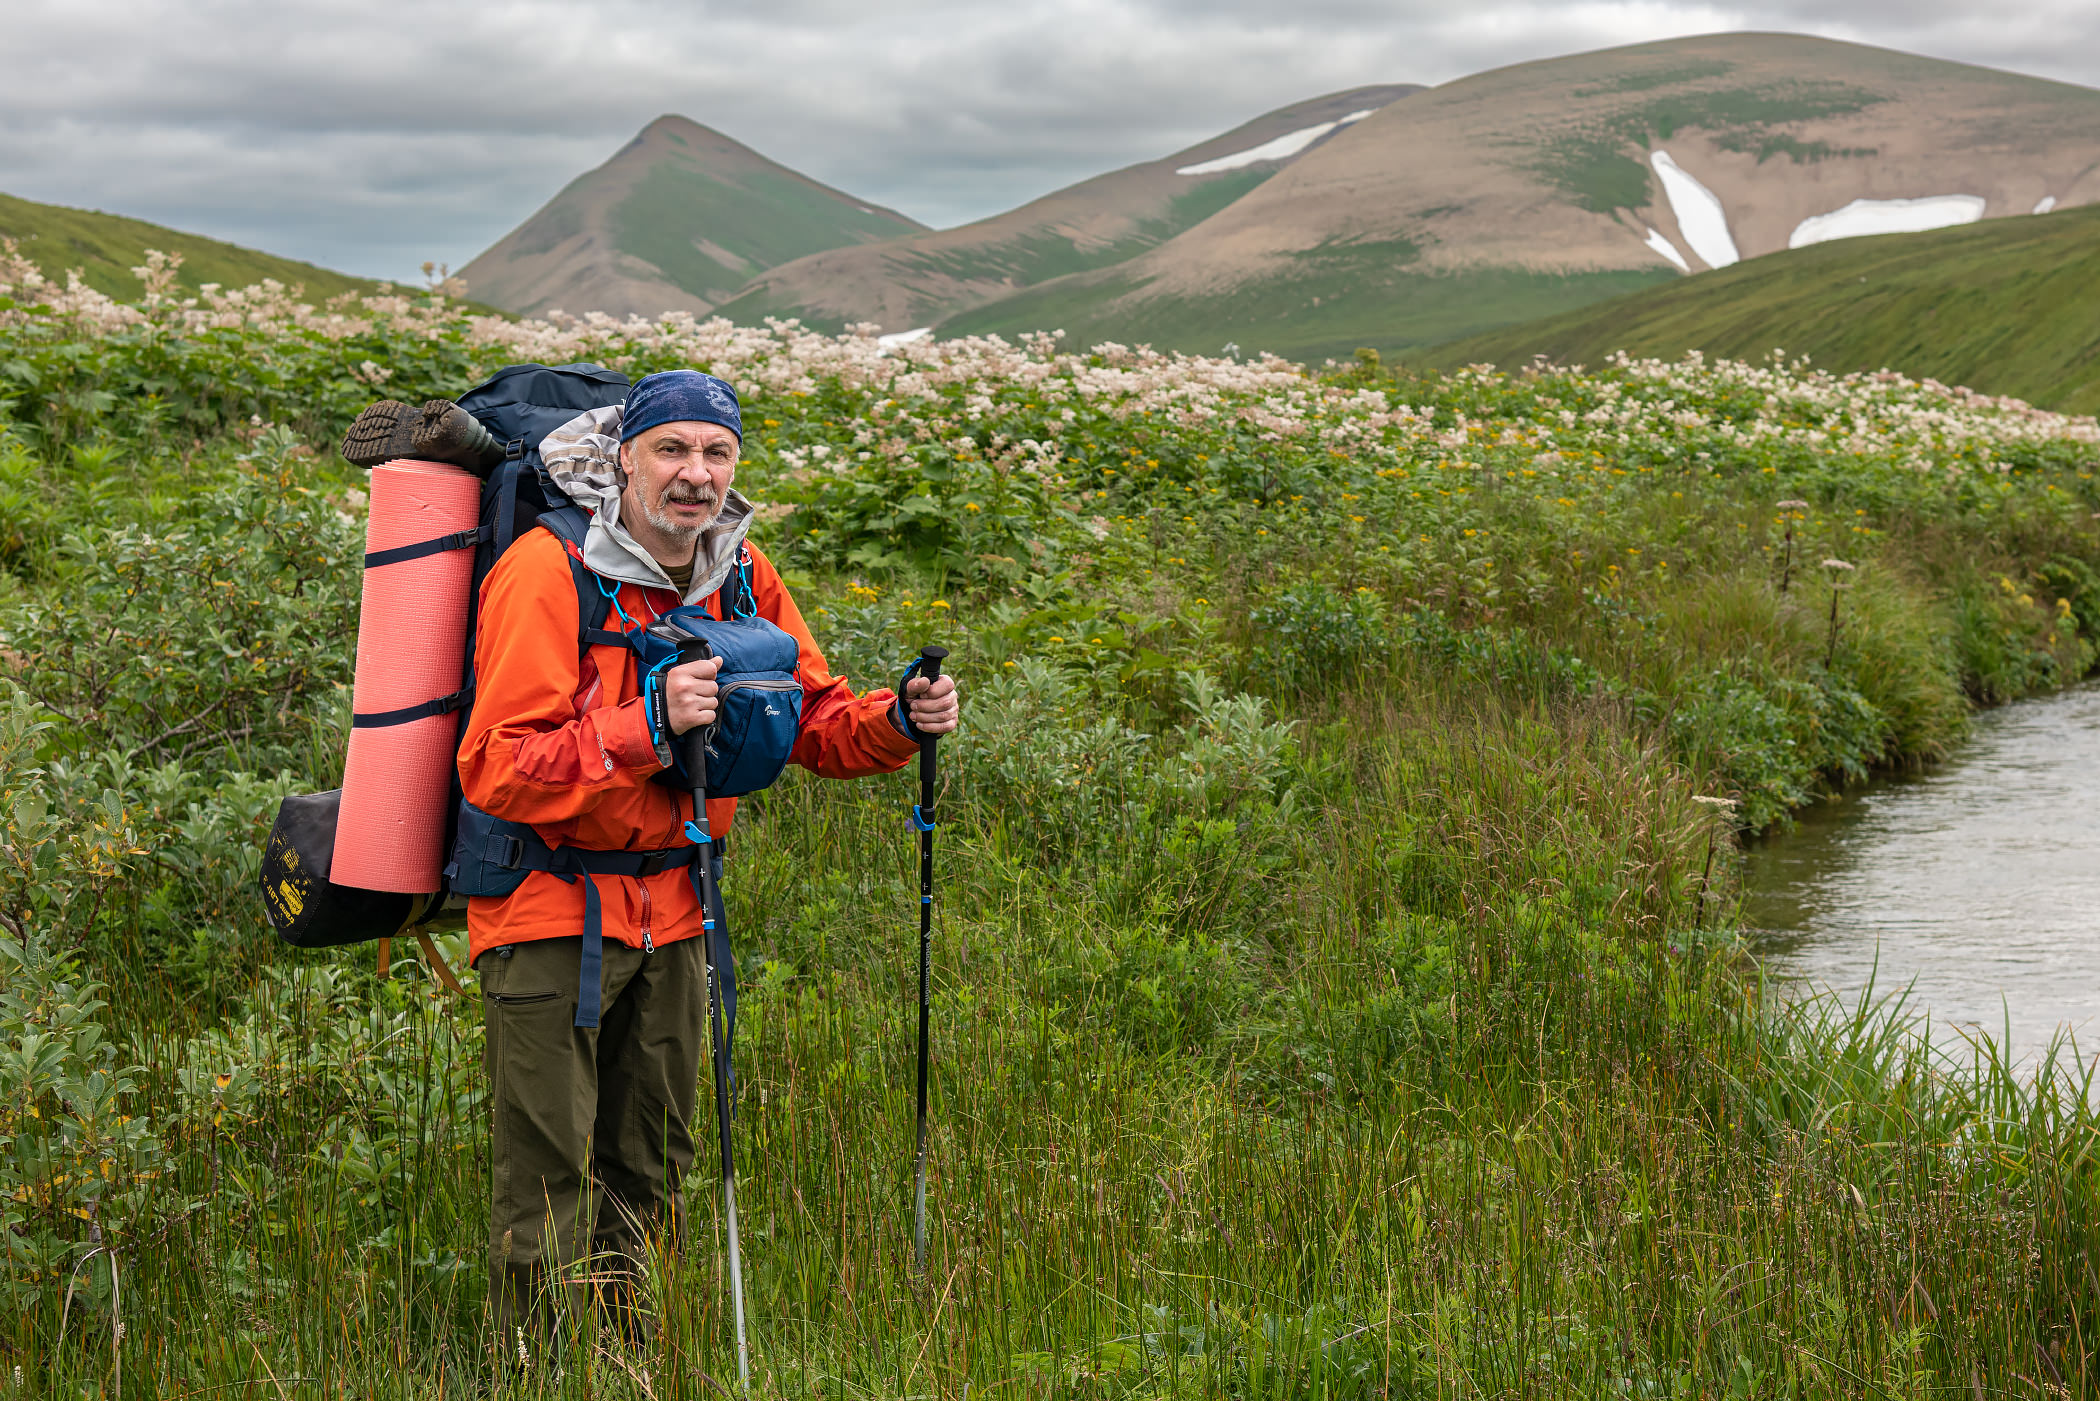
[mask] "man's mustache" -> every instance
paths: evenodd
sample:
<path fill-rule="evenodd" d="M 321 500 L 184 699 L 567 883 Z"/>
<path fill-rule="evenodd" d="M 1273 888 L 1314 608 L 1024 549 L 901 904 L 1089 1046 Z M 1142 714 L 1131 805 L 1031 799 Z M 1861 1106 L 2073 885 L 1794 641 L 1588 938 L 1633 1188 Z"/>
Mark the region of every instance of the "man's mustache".
<path fill-rule="evenodd" d="M 716 493 L 710 488 L 698 488 L 681 485 L 672 486 L 666 489 L 660 499 L 663 503 L 687 505 L 714 505 L 718 499 Z"/>

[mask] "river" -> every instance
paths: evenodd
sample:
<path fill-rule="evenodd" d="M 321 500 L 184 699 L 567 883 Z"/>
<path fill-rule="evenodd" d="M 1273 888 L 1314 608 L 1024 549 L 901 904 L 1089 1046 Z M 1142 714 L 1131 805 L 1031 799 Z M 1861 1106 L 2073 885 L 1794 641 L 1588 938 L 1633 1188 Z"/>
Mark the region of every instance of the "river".
<path fill-rule="evenodd" d="M 1834 990 L 1851 1001 L 1872 976 L 1878 994 L 1911 987 L 1909 1007 L 1932 1015 L 1935 1042 L 1958 1049 L 1965 1029 L 2009 1041 L 2014 1058 L 2027 1063 L 2061 1028 L 2075 1035 L 2085 1059 L 2100 1049 L 2100 685 L 2089 685 L 1980 714 L 1970 737 L 1953 757 L 1923 774 L 1881 780 L 1798 814 L 1796 829 L 1748 844 L 1744 921 L 1770 975 L 1796 988 Z"/>

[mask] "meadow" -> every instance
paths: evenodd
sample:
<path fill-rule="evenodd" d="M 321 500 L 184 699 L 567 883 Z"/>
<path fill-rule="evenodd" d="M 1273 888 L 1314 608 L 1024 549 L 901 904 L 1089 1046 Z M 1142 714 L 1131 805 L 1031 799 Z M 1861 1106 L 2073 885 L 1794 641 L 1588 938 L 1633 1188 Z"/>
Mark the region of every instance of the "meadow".
<path fill-rule="evenodd" d="M 1896 375 L 1831 377 L 1801 363 L 1615 361 L 1589 371 L 1395 373 L 1370 356 L 1324 368 L 987 338 L 908 344 L 714 321 L 515 323 L 469 315 L 438 288 L 306 305 L 282 286 L 182 293 L 160 259 L 133 303 L 47 282 L 17 257 L 0 269 L 0 1321 L 0 1397 L 698 1397 L 735 1391 L 712 1173 L 691 1176 L 689 1237 L 651 1268 L 656 1337 L 515 1364 L 485 1327 L 487 1147 L 474 980 L 456 996 L 403 944 L 300 954 L 275 944 L 252 886 L 277 799 L 338 782 L 355 639 L 364 493 L 332 441 L 370 398 L 452 394 L 514 360 L 711 368 L 744 391 L 748 443 L 738 482 L 837 672 L 887 685 L 923 641 L 945 642 L 967 693 L 964 732 L 943 746 L 928 1268 L 910 1268 L 915 856 L 910 775 L 838 785 L 795 773 L 739 814 L 725 885 L 745 988 L 738 1051 L 740 1191 L 759 1394 L 851 1397 L 2082 1396 L 2097 1389 L 2100 1185 L 2090 1085 L 2067 1048 L 2017 1072 L 1986 1044 L 1961 1061 L 1934 1054 L 1896 998 L 1787 1004 L 1767 992 L 1735 917 L 1737 845 L 1837 785 L 1946 754 L 1974 709 L 2077 681 L 2100 656 L 2100 427 Z"/>

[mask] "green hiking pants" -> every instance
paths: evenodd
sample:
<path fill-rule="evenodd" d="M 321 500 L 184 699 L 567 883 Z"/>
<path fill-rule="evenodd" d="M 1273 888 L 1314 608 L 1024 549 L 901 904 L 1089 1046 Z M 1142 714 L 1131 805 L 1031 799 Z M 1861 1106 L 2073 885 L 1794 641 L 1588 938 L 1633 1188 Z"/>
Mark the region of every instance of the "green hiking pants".
<path fill-rule="evenodd" d="M 701 938 L 685 939 L 647 953 L 608 939 L 603 948 L 601 1026 L 575 1027 L 581 936 L 530 942 L 487 951 L 478 961 L 486 1020 L 486 1067 L 491 1087 L 493 1182 L 490 1230 L 492 1306 L 497 1338 L 504 1351 L 546 1338 L 563 1314 L 574 1327 L 583 1324 L 594 1296 L 613 1304 L 621 1320 L 635 1327 L 632 1305 L 650 1237 L 675 1242 L 680 1232 L 678 1183 L 693 1161 L 692 1119 L 708 1032 L 707 970 Z"/>

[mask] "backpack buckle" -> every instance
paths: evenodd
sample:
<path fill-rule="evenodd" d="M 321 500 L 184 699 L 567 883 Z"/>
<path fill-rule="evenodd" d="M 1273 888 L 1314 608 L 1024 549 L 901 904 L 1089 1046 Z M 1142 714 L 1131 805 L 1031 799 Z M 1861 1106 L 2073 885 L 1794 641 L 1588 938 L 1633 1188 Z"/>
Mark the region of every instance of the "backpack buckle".
<path fill-rule="evenodd" d="M 516 870 L 521 865 L 524 853 L 524 846 L 521 839 L 513 835 L 506 835 L 501 838 L 504 844 L 502 850 L 504 854 L 498 865 L 507 870 Z"/>
<path fill-rule="evenodd" d="M 642 853 L 642 858 L 636 874 L 640 877 L 647 877 L 659 874 L 667 868 L 671 852 L 664 850 L 653 850 Z"/>

